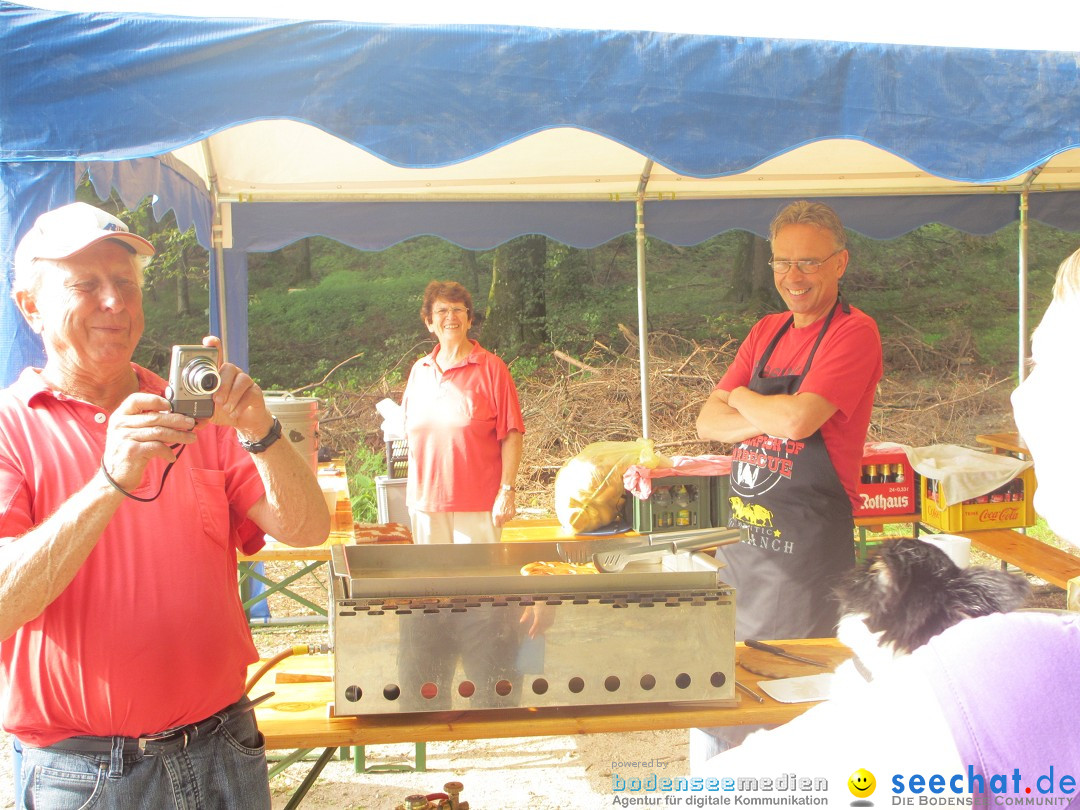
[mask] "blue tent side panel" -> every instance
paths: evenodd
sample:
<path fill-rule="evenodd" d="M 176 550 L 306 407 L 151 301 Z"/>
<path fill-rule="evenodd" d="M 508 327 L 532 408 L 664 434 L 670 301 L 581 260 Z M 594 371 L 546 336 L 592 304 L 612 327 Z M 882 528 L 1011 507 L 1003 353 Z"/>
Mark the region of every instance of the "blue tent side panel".
<path fill-rule="evenodd" d="M 42 212 L 74 200 L 75 190 L 75 163 L 10 163 L 0 162 L 0 231 L 0 384 L 7 386 L 27 367 L 42 367 L 46 359 L 40 337 L 31 330 L 12 299 L 12 263 L 17 243 Z"/>
<path fill-rule="evenodd" d="M 542 234 L 561 243 L 580 248 L 595 247 L 634 229 L 634 205 L 605 202 L 563 202 L 390 202 L 256 203 L 234 204 L 232 210 L 234 248 L 248 251 L 272 251 L 306 236 L 322 235 L 363 250 L 382 250 L 418 235 L 435 235 L 471 250 L 490 249 L 521 235 Z"/>

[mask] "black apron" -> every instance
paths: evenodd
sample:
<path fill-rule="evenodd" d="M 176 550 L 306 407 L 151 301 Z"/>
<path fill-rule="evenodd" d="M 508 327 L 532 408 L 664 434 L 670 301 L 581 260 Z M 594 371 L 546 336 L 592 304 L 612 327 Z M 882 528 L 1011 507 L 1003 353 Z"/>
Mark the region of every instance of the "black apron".
<path fill-rule="evenodd" d="M 841 574 L 855 565 L 851 503 L 831 462 L 820 429 L 806 439 L 794 441 L 763 434 L 740 443 L 734 448 L 730 480 L 731 526 L 744 529 L 743 542 L 718 549 L 717 557 L 729 566 L 720 576 L 736 588 L 736 638 L 778 639 L 834 636 L 838 614 L 831 592 Z M 761 375 L 781 338 L 793 324 L 793 315 L 777 333 L 756 365 L 748 389 L 764 395 L 797 393 L 838 307 L 851 311 L 840 298 L 825 321 L 800 375 L 765 377 Z"/>

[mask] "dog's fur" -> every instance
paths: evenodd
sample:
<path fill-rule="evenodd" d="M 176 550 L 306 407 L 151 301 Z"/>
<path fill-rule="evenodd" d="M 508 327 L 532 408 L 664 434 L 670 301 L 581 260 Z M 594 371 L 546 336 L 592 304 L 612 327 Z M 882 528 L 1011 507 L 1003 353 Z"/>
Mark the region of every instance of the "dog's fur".
<path fill-rule="evenodd" d="M 944 630 L 964 619 L 1012 610 L 1024 604 L 1030 590 L 1026 579 L 1021 576 L 985 567 L 960 568 L 939 548 L 915 539 L 901 539 L 883 542 L 874 558 L 835 590 L 843 617 L 861 619 L 871 633 L 876 634 L 878 646 L 891 648 L 893 656 L 910 653 Z"/>

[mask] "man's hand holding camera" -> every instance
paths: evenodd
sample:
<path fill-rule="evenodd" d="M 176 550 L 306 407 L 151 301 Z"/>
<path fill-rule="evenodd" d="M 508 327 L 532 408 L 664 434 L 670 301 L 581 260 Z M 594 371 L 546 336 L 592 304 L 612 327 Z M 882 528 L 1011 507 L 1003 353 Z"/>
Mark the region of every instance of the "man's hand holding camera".
<path fill-rule="evenodd" d="M 127 397 L 110 417 L 102 466 L 117 484 L 128 492 L 134 491 L 141 483 L 145 469 L 152 459 L 161 459 L 167 464 L 175 461 L 180 447 L 197 441 L 193 431 L 197 421 L 187 415 L 171 412 L 169 400 L 153 394 L 138 392 Z"/>
<path fill-rule="evenodd" d="M 260 389 L 251 377 L 232 363 L 220 363 L 220 339 L 210 336 L 203 339 L 202 346 L 174 346 L 166 397 L 140 392 L 128 396 L 111 416 L 103 461 L 104 469 L 120 487 L 130 493 L 140 485 L 146 468 L 152 459 L 158 458 L 167 463 L 175 462 L 183 445 L 195 443 L 198 426 L 208 421 L 236 429 L 241 439 L 256 441 L 266 436 L 274 422 Z"/>
<path fill-rule="evenodd" d="M 235 428 L 242 440 L 257 441 L 265 437 L 273 424 L 273 417 L 266 404 L 261 389 L 250 376 L 233 364 L 225 362 L 218 367 L 220 382 L 213 394 L 214 414 L 211 421 L 220 425 Z M 210 336 L 203 339 L 203 345 L 210 348 L 220 349 L 220 339 Z"/>

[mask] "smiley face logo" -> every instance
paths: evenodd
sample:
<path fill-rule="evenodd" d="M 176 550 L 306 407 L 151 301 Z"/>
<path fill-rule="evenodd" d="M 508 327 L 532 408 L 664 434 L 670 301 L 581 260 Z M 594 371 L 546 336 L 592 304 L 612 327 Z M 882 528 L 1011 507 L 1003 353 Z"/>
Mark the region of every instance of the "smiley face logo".
<path fill-rule="evenodd" d="M 864 798 L 871 795 L 874 791 L 876 787 L 876 780 L 873 774 L 865 769 L 859 769 L 850 776 L 848 782 L 848 787 L 850 791 L 855 797 Z"/>

